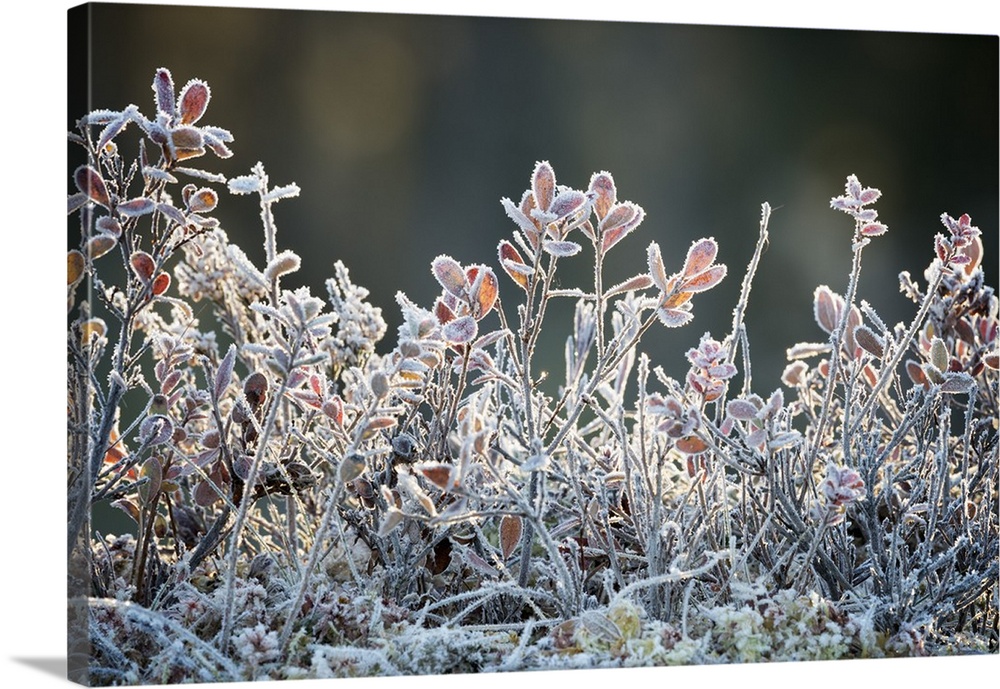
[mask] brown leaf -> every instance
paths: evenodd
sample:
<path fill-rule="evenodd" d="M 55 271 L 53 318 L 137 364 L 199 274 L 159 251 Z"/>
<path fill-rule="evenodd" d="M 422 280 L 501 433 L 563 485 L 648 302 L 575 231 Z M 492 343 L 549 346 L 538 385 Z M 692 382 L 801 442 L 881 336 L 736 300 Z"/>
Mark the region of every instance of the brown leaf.
<path fill-rule="evenodd" d="M 427 462 L 416 466 L 418 471 L 435 485 L 443 490 L 449 490 L 452 486 L 452 466 L 448 464 L 437 462 Z"/>
<path fill-rule="evenodd" d="M 506 515 L 500 520 L 499 533 L 499 538 L 502 555 L 505 560 L 510 557 L 521 538 L 523 528 L 521 516 L 513 515 Z"/>
<path fill-rule="evenodd" d="M 84 164 L 75 170 L 74 177 L 75 182 L 79 190 L 87 195 L 90 200 L 106 208 L 110 208 L 110 200 L 105 183 L 99 173 L 94 168 Z"/>
<path fill-rule="evenodd" d="M 148 283 L 151 279 L 155 270 L 155 263 L 151 255 L 143 251 L 135 251 L 130 258 L 130 263 L 133 270 L 143 283 Z"/>
<path fill-rule="evenodd" d="M 79 250 L 74 249 L 68 252 L 67 260 L 68 276 L 68 286 L 72 286 L 76 284 L 82 279 L 85 268 L 85 258 Z"/>

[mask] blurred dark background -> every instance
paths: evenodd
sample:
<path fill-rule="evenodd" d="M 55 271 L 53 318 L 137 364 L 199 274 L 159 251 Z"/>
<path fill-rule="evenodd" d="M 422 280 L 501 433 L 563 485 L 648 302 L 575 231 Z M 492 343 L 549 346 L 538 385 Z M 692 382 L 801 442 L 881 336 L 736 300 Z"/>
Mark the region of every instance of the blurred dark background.
<path fill-rule="evenodd" d="M 655 362 L 677 377 L 687 369 L 683 354 L 707 330 L 720 339 L 726 334 L 757 235 L 761 202 L 772 204 L 771 240 L 755 284 L 747 317 L 757 393 L 766 394 L 778 386 L 786 348 L 797 341 L 824 339 L 812 318 L 812 289 L 822 283 L 843 294 L 850 268 L 852 220 L 828 207 L 850 173 L 884 192 L 876 207 L 891 230 L 865 250 L 860 292 L 889 323 L 910 318 L 915 308 L 899 294 L 897 274 L 907 269 L 922 282 L 941 214 L 969 213 L 985 234 L 987 281 L 995 285 L 997 273 L 998 154 L 998 37 L 984 36 L 272 10 L 94 4 L 90 22 L 90 107 L 119 109 L 133 102 L 151 116 L 155 68 L 169 67 L 178 88 L 197 76 L 212 87 L 212 100 L 203 121 L 232 131 L 234 158 L 221 161 L 210 154 L 194 163 L 232 177 L 263 161 L 273 184 L 298 183 L 303 195 L 277 205 L 278 243 L 303 255 L 303 270 L 283 282 L 289 287 L 304 283 L 322 297 L 335 260 L 342 259 L 391 325 L 382 349 L 391 347 L 400 317 L 393 296 L 398 289 L 428 307 L 439 290 L 428 265 L 441 252 L 465 263 L 496 262 L 496 243 L 515 229 L 500 207 L 501 196 L 519 200 L 536 160 L 550 160 L 560 183 L 583 189 L 594 171 L 611 171 L 622 199 L 636 201 L 648 212 L 645 222 L 610 254 L 606 285 L 645 270 L 646 246 L 658 241 L 671 271 L 679 269 L 691 240 L 714 235 L 731 274 L 720 287 L 695 299 L 693 324 L 681 330 L 653 329 L 644 346 Z M 255 199 L 224 194 L 217 214 L 229 234 L 262 267 L 262 238 Z M 561 262 L 562 286 L 589 286 L 591 252 Z M 569 313 L 556 313 L 547 365 L 558 381 Z M 518 289 L 502 274 L 500 287 L 510 307 Z M 70 61 L 83 59 L 80 45 L 71 40 Z M 84 38 L 87 26 L 69 27 Z"/>

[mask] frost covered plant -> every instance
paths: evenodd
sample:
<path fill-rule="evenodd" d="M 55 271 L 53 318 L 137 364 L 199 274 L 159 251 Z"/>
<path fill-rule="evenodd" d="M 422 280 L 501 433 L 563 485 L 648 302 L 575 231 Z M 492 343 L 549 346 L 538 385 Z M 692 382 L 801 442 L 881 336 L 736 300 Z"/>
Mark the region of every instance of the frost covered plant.
<path fill-rule="evenodd" d="M 862 249 L 887 230 L 871 206 L 881 194 L 851 176 L 832 206 L 854 218 L 853 261 L 845 292 L 816 287 L 813 314 L 823 341 L 793 344 L 781 383 L 755 390 L 744 317 L 767 238 L 771 207 L 765 204 L 729 332 L 685 340 L 699 295 L 727 278 L 715 238 L 637 245 L 632 237 L 649 218 L 638 204 L 621 199 L 611 173 L 596 172 L 582 189 L 559 183 L 549 162 L 537 162 L 518 201 L 500 200 L 511 226 L 492 257 L 438 255 L 426 273 L 442 290 L 430 305 L 396 294 L 402 322 L 391 342 L 381 312 L 338 260 L 322 297 L 293 282 L 303 258 L 279 245 L 274 204 L 299 194 L 296 184 L 272 185 L 261 163 L 233 179 L 190 165 L 208 153 L 229 157 L 232 134 L 200 123 L 209 103 L 209 86 L 195 79 L 177 92 L 166 68 L 153 81 L 155 115 L 147 119 L 137 106 L 88 114 L 69 137 L 88 157 L 73 172 L 68 208 L 82 230 L 68 256 L 68 542 L 71 601 L 70 655 L 73 678 L 95 684 L 153 683 L 984 652 L 998 651 L 997 297 L 984 280 L 982 234 L 967 215 L 943 217 L 923 286 L 903 272 L 900 289 L 917 305 L 911 321 L 888 326 L 860 294 Z M 255 198 L 260 207 L 266 257 L 260 267 L 229 239 L 218 217 L 232 196 Z M 574 304 L 561 370 L 550 387 L 537 364 L 542 331 L 556 328 L 548 308 L 559 299 Z M 686 362 L 687 374 L 677 381 L 642 346 L 652 327 L 679 329 L 665 359 Z M 111 535 L 90 510 L 105 503 L 127 515 L 131 530 Z M 611 251 L 637 253 L 633 275 L 613 277 L 605 259 Z M 571 260 L 593 268 L 584 284 L 570 284 L 560 269 Z"/>

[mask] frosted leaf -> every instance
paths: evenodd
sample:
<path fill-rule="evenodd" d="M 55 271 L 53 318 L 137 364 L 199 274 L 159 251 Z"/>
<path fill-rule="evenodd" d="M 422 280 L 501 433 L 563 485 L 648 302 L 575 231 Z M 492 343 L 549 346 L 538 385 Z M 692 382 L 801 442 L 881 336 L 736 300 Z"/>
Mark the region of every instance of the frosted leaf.
<path fill-rule="evenodd" d="M 177 178 L 165 170 L 149 166 L 145 166 L 142 170 L 142 173 L 145 178 L 149 180 L 153 180 L 164 181 L 170 183 L 176 183 L 178 182 Z"/>
<path fill-rule="evenodd" d="M 96 146 L 97 150 L 103 150 L 125 127 L 130 122 L 130 118 L 123 112 L 119 117 L 116 118 L 105 127 L 100 134 Z"/>
<path fill-rule="evenodd" d="M 119 214 L 125 217 L 136 217 L 152 213 L 156 208 L 155 202 L 148 198 L 144 197 L 141 197 L 118 204 L 116 208 Z"/>
<path fill-rule="evenodd" d="M 556 183 L 554 172 L 550 164 L 546 161 L 537 162 L 533 172 L 531 186 L 537 208 L 543 211 L 548 211 L 553 202 Z"/>
<path fill-rule="evenodd" d="M 448 342 L 456 344 L 465 344 L 474 340 L 477 334 L 477 325 L 475 319 L 471 316 L 463 316 L 447 323 L 444 327 L 442 333 L 444 337 Z"/>
<path fill-rule="evenodd" d="M 256 175 L 242 175 L 230 179 L 228 183 L 228 188 L 232 194 L 241 195 L 256 193 L 260 191 L 261 187 L 261 179 Z"/>
<path fill-rule="evenodd" d="M 505 560 L 509 559 L 515 548 L 520 540 L 522 532 L 522 521 L 520 517 L 515 515 L 506 515 L 502 517 L 499 528 L 499 538 L 502 556 Z"/>
<path fill-rule="evenodd" d="M 567 190 L 558 194 L 552 201 L 549 211 L 557 220 L 564 218 L 584 209 L 588 199 L 584 193 L 576 190 Z"/>
<path fill-rule="evenodd" d="M 203 80 L 193 79 L 186 84 L 179 95 L 177 108 L 180 116 L 180 123 L 187 125 L 196 123 L 204 114 L 210 99 L 210 90 L 207 84 Z"/>
<path fill-rule="evenodd" d="M 231 379 L 234 369 L 236 357 L 236 346 L 231 344 L 225 356 L 220 363 L 219 368 L 216 374 L 213 387 L 213 399 L 217 400 L 221 399 Z"/>
<path fill-rule="evenodd" d="M 647 249 L 648 266 L 650 271 L 651 278 L 662 293 L 666 293 L 668 290 L 667 278 L 659 246 L 653 241 Z"/>
<path fill-rule="evenodd" d="M 716 286 L 727 275 L 727 267 L 724 265 L 716 265 L 686 280 L 681 284 L 680 288 L 686 292 L 701 292 L 706 291 Z"/>
<path fill-rule="evenodd" d="M 863 236 L 870 237 L 879 236 L 887 232 L 888 228 L 884 223 L 875 222 L 864 225 L 860 231 Z"/>
<path fill-rule="evenodd" d="M 631 206 L 634 210 L 629 219 L 625 222 L 616 226 L 610 225 L 603 231 L 602 240 L 602 251 L 606 252 L 632 232 L 644 219 L 644 211 L 641 207 L 630 203 L 625 206 L 618 206 L 621 207 Z M 616 211 L 612 210 L 612 216 Z"/>
<path fill-rule="evenodd" d="M 512 244 L 506 240 L 502 240 L 498 246 L 498 257 L 504 270 L 521 288 L 526 290 L 529 286 L 529 278 L 533 271 L 533 269 L 525 263 L 520 254 Z"/>
<path fill-rule="evenodd" d="M 963 372 L 950 372 L 945 375 L 945 380 L 941 383 L 940 392 L 947 394 L 952 394 L 969 393 L 975 384 L 975 379 L 967 373 Z"/>
<path fill-rule="evenodd" d="M 91 238 L 87 243 L 87 253 L 91 260 L 101 257 L 111 251 L 117 244 L 117 238 L 107 235 L 99 235 Z"/>
<path fill-rule="evenodd" d="M 656 310 L 656 314 L 660 321 L 667 327 L 673 328 L 683 326 L 693 319 L 693 316 L 689 310 L 678 308 L 670 308 L 662 307 Z"/>
<path fill-rule="evenodd" d="M 98 172 L 92 167 L 88 165 L 82 165 L 76 169 L 74 176 L 74 180 L 78 189 L 87 195 L 90 200 L 106 208 L 110 207 L 110 201 L 104 181 Z"/>
<path fill-rule="evenodd" d="M 167 68 L 158 68 L 155 73 L 152 85 L 152 89 L 155 95 L 154 102 L 157 111 L 165 113 L 170 116 L 173 116 L 175 112 L 175 88 L 171 73 Z"/>
<path fill-rule="evenodd" d="M 684 276 L 691 276 L 703 271 L 713 263 L 717 254 L 718 246 L 714 238 L 703 238 L 692 244 L 688 251 L 684 265 L 683 272 Z"/>
<path fill-rule="evenodd" d="M 290 250 L 284 250 L 277 255 L 268 265 L 263 272 L 264 279 L 270 282 L 282 276 L 299 270 L 301 263 L 301 258 L 294 252 Z"/>
<path fill-rule="evenodd" d="M 226 142 L 233 140 L 233 136 L 224 130 L 220 130 L 216 128 L 202 128 L 202 132 L 204 139 L 204 145 L 214 152 L 220 158 L 228 158 L 233 155 L 232 151 L 226 146 Z M 224 134 L 220 136 L 217 132 L 223 132 Z"/>
<path fill-rule="evenodd" d="M 79 250 L 74 249 L 68 252 L 67 262 L 68 272 L 68 287 L 76 284 L 83 278 L 85 267 L 85 259 L 83 255 Z"/>
<path fill-rule="evenodd" d="M 526 215 L 508 198 L 503 198 L 501 201 L 507 215 L 518 225 L 533 248 L 537 248 L 539 232 L 533 221 Z"/>
<path fill-rule="evenodd" d="M 465 272 L 456 260 L 446 255 L 439 255 L 432 262 L 432 272 L 435 278 L 446 291 L 454 296 L 464 300 L 468 298 L 466 291 L 467 284 Z"/>
<path fill-rule="evenodd" d="M 202 213 L 214 210 L 218 202 L 218 195 L 214 190 L 206 188 L 202 188 L 191 194 L 186 200 L 188 210 L 195 213 Z"/>
<path fill-rule="evenodd" d="M 297 197 L 300 193 L 300 189 L 296 184 L 292 183 L 290 184 L 274 188 L 263 196 L 262 201 L 266 203 L 273 202 L 286 198 L 290 198 Z"/>
<path fill-rule="evenodd" d="M 568 257 L 577 254 L 583 248 L 578 244 L 571 241 L 547 241 L 543 243 L 543 249 L 548 253 L 557 257 Z"/>
<path fill-rule="evenodd" d="M 498 296 L 498 282 L 493 270 L 485 266 L 478 266 L 467 269 L 467 278 L 472 283 L 468 293 L 473 309 L 473 315 L 478 321 L 492 310 Z"/>
<path fill-rule="evenodd" d="M 151 255 L 143 251 L 134 251 L 130 258 L 130 263 L 133 270 L 142 282 L 146 283 L 150 281 L 155 270 L 155 263 Z"/>
<path fill-rule="evenodd" d="M 727 414 L 735 418 L 743 421 L 747 421 L 757 416 L 758 408 L 750 402 L 742 399 L 735 399 L 727 403 L 726 408 Z"/>
<path fill-rule="evenodd" d="M 884 353 L 884 340 L 873 332 L 871 329 L 864 325 L 859 325 L 854 330 L 854 340 L 857 345 L 877 358 L 881 359 Z"/>
<path fill-rule="evenodd" d="M 647 274 L 640 274 L 628 279 L 613 286 L 606 291 L 604 297 L 606 298 L 629 291 L 646 289 L 654 285 L 652 278 Z"/>
<path fill-rule="evenodd" d="M 79 124 L 86 126 L 89 125 L 106 125 L 112 122 L 120 116 L 121 112 L 107 109 L 100 109 L 91 112 L 79 120 Z"/>
<path fill-rule="evenodd" d="M 164 202 L 157 205 L 157 211 L 162 214 L 177 225 L 186 225 L 187 220 L 183 213 L 169 203 Z"/>
<path fill-rule="evenodd" d="M 226 179 L 224 175 L 210 172 L 196 168 L 182 167 L 174 167 L 173 171 L 177 173 L 215 183 L 222 184 L 226 183 Z M 173 181 L 176 182 L 175 178 Z"/>
<path fill-rule="evenodd" d="M 67 201 L 67 214 L 71 214 L 87 204 L 88 196 L 84 193 L 80 192 L 68 196 Z"/>
<path fill-rule="evenodd" d="M 835 293 L 825 285 L 819 285 L 814 292 L 814 316 L 817 323 L 824 331 L 832 334 L 836 329 L 845 304 L 842 297 Z"/>
<path fill-rule="evenodd" d="M 588 190 L 594 193 L 595 197 L 594 208 L 599 219 L 603 219 L 617 200 L 615 183 L 612 176 L 609 172 L 604 171 L 593 174 L 589 185 Z"/>

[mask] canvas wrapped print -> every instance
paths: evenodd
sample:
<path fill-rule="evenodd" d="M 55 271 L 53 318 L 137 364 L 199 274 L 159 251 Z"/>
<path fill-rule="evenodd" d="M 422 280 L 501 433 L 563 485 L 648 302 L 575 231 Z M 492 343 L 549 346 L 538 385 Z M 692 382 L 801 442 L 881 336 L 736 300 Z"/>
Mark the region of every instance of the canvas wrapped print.
<path fill-rule="evenodd" d="M 70 679 L 98 686 L 969 655 L 998 653 L 998 514 L 997 37 L 90 3 L 70 11 L 69 245 L 67 254 L 68 646 Z"/>

